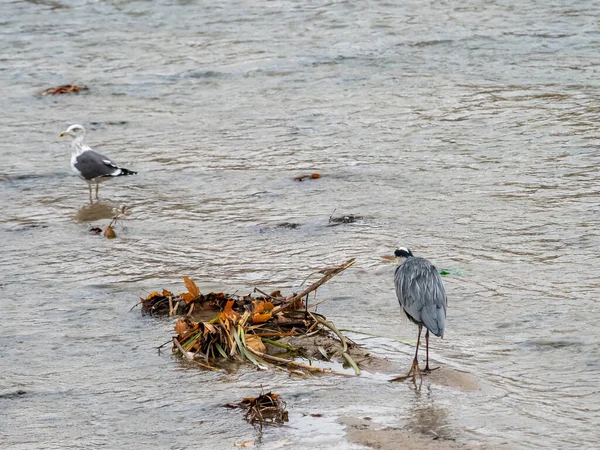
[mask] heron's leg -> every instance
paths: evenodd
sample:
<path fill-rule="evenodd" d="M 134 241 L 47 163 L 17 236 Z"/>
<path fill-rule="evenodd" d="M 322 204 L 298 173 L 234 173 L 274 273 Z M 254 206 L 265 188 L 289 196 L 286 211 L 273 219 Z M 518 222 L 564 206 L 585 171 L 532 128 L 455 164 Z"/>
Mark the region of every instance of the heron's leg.
<path fill-rule="evenodd" d="M 100 183 L 96 182 L 96 198 L 98 201 L 99 197 L 98 196 L 99 184 Z"/>
<path fill-rule="evenodd" d="M 93 202 L 92 197 L 92 187 L 90 183 L 88 183 L 89 195 L 89 199 L 91 204 Z"/>
<path fill-rule="evenodd" d="M 439 367 L 434 368 L 430 368 L 429 365 L 428 359 L 429 339 L 429 331 L 428 329 L 425 336 L 426 340 L 426 366 L 424 370 L 424 372 L 428 373 L 439 368 Z"/>
<path fill-rule="evenodd" d="M 425 337 L 426 341 L 426 365 L 425 370 L 426 372 L 430 370 L 429 367 L 429 330 L 427 329 Z"/>
<path fill-rule="evenodd" d="M 422 330 L 422 325 L 419 325 L 419 329 L 415 355 L 411 369 L 408 374 L 407 377 L 412 373 L 413 382 L 414 381 L 416 381 L 416 378 L 417 372 L 422 379 L 421 371 L 418 365 L 418 349 L 419 351 L 420 338 Z"/>
<path fill-rule="evenodd" d="M 418 365 L 418 353 L 420 341 L 420 338 L 422 330 L 422 325 L 419 325 L 418 339 L 417 340 L 415 356 L 413 361 L 413 365 L 414 364 Z"/>
<path fill-rule="evenodd" d="M 411 368 L 407 375 L 394 378 L 390 380 L 391 382 L 398 381 L 404 381 L 412 375 L 413 381 L 416 381 L 417 372 L 422 379 L 421 371 L 418 365 L 418 351 L 420 342 L 420 338 L 422 330 L 422 325 L 419 325 L 419 329 L 417 342 L 415 354 L 412 364 Z"/>

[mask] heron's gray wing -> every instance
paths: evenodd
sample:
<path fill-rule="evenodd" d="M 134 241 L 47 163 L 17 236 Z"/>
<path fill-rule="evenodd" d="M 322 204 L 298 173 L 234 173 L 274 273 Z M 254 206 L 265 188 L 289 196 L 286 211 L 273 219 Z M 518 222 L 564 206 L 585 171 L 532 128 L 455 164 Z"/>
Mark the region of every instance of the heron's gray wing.
<path fill-rule="evenodd" d="M 401 305 L 406 312 L 415 322 L 420 323 L 437 336 L 443 337 L 447 305 L 447 298 L 441 277 L 434 265 L 424 258 L 409 258 L 396 269 L 395 280 L 395 286 L 398 299 Z"/>
<path fill-rule="evenodd" d="M 81 176 L 87 180 L 90 180 L 101 177 L 115 176 L 119 174 L 120 170 L 116 164 L 107 157 L 91 150 L 87 150 L 78 155 L 73 165 L 75 169 L 81 173 Z"/>

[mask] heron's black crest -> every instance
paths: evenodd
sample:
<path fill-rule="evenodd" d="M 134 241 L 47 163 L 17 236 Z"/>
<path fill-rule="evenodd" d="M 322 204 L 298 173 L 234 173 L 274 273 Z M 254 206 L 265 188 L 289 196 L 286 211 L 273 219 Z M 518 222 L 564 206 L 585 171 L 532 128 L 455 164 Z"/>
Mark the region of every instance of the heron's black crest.
<path fill-rule="evenodd" d="M 401 249 L 397 249 L 394 254 L 395 254 L 396 257 L 400 257 L 405 258 L 412 257 L 414 256 L 410 250 L 405 248 L 399 248 Z"/>

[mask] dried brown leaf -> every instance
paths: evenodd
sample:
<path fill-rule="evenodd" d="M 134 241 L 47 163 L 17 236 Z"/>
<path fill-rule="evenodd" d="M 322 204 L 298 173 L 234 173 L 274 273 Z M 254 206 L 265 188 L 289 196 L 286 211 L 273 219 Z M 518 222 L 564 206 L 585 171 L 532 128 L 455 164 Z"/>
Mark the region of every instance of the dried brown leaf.
<path fill-rule="evenodd" d="M 41 94 L 42 96 L 51 95 L 63 94 L 72 93 L 77 93 L 83 90 L 89 89 L 85 86 L 69 85 L 61 85 L 61 86 L 45 89 Z"/>
<path fill-rule="evenodd" d="M 179 335 L 183 334 L 190 329 L 189 325 L 184 319 L 180 318 L 176 323 L 174 328 L 175 332 Z"/>
<path fill-rule="evenodd" d="M 203 322 L 204 327 L 212 334 L 216 334 L 217 333 L 217 329 L 211 324 L 207 322 Z"/>
<path fill-rule="evenodd" d="M 186 288 L 187 288 L 189 293 L 193 296 L 194 300 L 199 297 L 200 293 L 200 291 L 196 284 L 189 278 L 185 276 L 183 278 Z"/>
<path fill-rule="evenodd" d="M 302 174 L 294 176 L 294 178 L 293 179 L 300 182 L 309 179 L 317 179 L 321 177 L 321 175 L 317 173 L 312 173 L 314 174 Z"/>
<path fill-rule="evenodd" d="M 194 301 L 198 297 L 194 297 L 191 293 L 188 292 L 180 294 L 180 297 L 188 304 Z"/>
<path fill-rule="evenodd" d="M 245 339 L 247 347 L 255 351 L 262 353 L 266 352 L 266 348 L 261 339 L 259 336 L 251 335 L 246 335 L 246 339 Z"/>
<path fill-rule="evenodd" d="M 117 236 L 112 226 L 108 225 L 105 229 L 104 232 L 104 236 L 108 239 L 112 239 L 117 237 Z"/>
<path fill-rule="evenodd" d="M 254 314 L 252 317 L 253 324 L 254 323 L 263 323 L 268 321 L 272 316 L 270 312 L 266 312 L 268 313 L 258 314 Z"/>
<path fill-rule="evenodd" d="M 236 300 L 232 299 L 227 302 L 227 303 L 224 309 L 220 314 L 219 317 L 226 323 L 228 319 L 234 322 L 240 317 L 238 313 L 233 310 L 233 306 Z"/>
<path fill-rule="evenodd" d="M 257 300 L 255 300 L 253 301 L 254 305 L 254 310 L 253 308 L 254 314 L 261 314 L 264 310 L 264 304 L 265 302 Z"/>

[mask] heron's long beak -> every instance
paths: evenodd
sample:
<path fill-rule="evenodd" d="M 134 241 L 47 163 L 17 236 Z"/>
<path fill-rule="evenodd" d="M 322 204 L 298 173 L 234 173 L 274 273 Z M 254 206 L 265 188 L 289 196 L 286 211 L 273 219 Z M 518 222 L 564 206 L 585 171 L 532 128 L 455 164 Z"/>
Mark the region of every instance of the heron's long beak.
<path fill-rule="evenodd" d="M 65 131 L 63 133 L 62 131 L 59 135 L 59 137 L 63 137 L 68 135 L 69 133 Z"/>
<path fill-rule="evenodd" d="M 388 260 L 388 261 L 392 261 L 398 263 L 398 258 L 394 255 L 383 255 L 382 258 Z"/>

